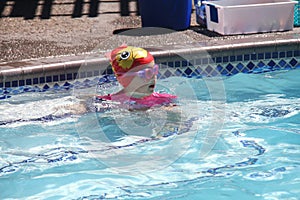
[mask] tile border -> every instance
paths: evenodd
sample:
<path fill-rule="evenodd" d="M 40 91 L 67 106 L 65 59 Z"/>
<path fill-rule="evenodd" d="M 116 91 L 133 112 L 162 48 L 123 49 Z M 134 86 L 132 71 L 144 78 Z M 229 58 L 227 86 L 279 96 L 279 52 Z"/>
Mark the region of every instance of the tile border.
<path fill-rule="evenodd" d="M 239 73 L 263 73 L 271 70 L 292 69 L 299 67 L 300 51 L 300 38 L 284 40 L 251 42 L 212 45 L 206 44 L 205 46 L 197 44 L 192 44 L 187 48 L 179 48 L 175 46 L 166 47 L 165 50 L 150 50 L 154 57 L 157 63 L 161 65 L 161 70 L 160 74 L 162 78 L 174 75 L 181 75 L 187 77 L 194 77 L 201 78 L 207 76 L 230 76 Z M 56 59 L 50 59 L 50 63 L 44 60 L 40 61 L 23 61 L 26 66 L 20 67 L 4 66 L 0 64 L 0 93 L 4 94 L 5 88 L 36 86 L 42 87 L 46 85 L 64 84 L 72 81 L 76 79 L 90 79 L 104 75 L 112 74 L 111 68 L 107 59 L 103 57 L 96 57 L 92 54 L 79 57 L 63 57 Z"/>

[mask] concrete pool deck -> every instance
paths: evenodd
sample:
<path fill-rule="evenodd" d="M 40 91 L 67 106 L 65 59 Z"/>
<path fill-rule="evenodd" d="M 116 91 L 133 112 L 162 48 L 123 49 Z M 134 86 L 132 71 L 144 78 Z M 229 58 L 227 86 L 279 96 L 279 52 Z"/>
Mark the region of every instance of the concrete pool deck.
<path fill-rule="evenodd" d="M 177 32 L 165 29 L 158 29 L 141 28 L 141 20 L 138 13 L 136 1 L 130 1 L 124 16 L 124 9 L 120 7 L 120 1 L 101 1 L 98 8 L 97 13 L 91 16 L 91 10 L 88 3 L 83 4 L 82 12 L 77 13 L 78 15 L 74 17 L 74 10 L 76 6 L 72 0 L 56 0 L 52 6 L 47 19 L 43 19 L 43 4 L 39 5 L 36 10 L 35 14 L 28 20 L 28 14 L 21 13 L 12 15 L 13 5 L 8 3 L 2 8 L 2 18 L 0 18 L 0 31 L 1 35 L 0 42 L 0 72 L 2 77 L 10 74 L 21 73 L 26 73 L 25 69 L 29 68 L 28 73 L 46 66 L 53 69 L 57 69 L 71 65 L 81 65 L 85 59 L 91 55 L 98 56 L 101 61 L 105 60 L 104 56 L 106 52 L 124 43 L 131 45 L 140 46 L 149 49 L 155 56 L 162 53 L 169 54 L 175 50 L 181 52 L 188 52 L 192 49 L 196 50 L 225 49 L 241 47 L 250 47 L 262 45 L 286 45 L 300 43 L 300 28 L 296 27 L 291 31 L 252 34 L 248 35 L 222 36 L 209 31 L 205 28 L 201 27 L 196 23 L 195 12 L 192 13 L 191 25 L 189 29 Z"/>

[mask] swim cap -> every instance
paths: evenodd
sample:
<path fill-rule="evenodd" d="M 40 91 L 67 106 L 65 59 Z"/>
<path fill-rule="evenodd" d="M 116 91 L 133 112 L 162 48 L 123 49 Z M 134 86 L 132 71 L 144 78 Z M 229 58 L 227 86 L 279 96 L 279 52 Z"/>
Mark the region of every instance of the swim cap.
<path fill-rule="evenodd" d="M 134 67 L 150 63 L 154 61 L 154 59 L 152 55 L 146 50 L 142 48 L 130 46 L 120 46 L 113 50 L 110 55 L 110 61 L 114 72 L 117 77 L 129 71 Z"/>

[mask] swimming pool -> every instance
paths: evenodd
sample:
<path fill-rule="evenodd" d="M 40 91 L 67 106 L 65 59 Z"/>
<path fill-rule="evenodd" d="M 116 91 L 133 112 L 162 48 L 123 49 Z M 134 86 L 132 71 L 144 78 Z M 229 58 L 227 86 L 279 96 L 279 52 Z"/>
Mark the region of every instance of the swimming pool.
<path fill-rule="evenodd" d="M 226 91 L 226 103 L 221 105 L 209 105 L 207 85 L 203 79 L 172 78 L 159 82 L 159 87 L 163 88 L 168 87 L 171 92 L 180 81 L 183 87 L 193 87 L 198 100 L 185 97 L 180 103 L 184 112 L 190 116 L 182 119 L 181 129 L 189 128 L 181 134 L 165 135 L 158 140 L 138 135 L 124 135 L 118 123 L 113 123 L 113 119 L 121 124 L 122 119 L 139 119 L 140 114 L 126 113 L 122 115 L 116 111 L 111 119 L 94 113 L 59 117 L 49 115 L 54 108 L 74 101 L 73 96 L 64 92 L 28 93 L 19 94 L 1 102 L 1 166 L 0 171 L 1 199 L 11 198 L 38 199 L 103 199 L 107 198 L 136 199 L 154 198 L 165 199 L 208 199 L 217 197 L 223 199 L 241 198 L 248 199 L 296 199 L 299 194 L 299 158 L 300 154 L 299 117 L 300 103 L 299 82 L 300 70 L 292 70 L 249 75 L 239 74 L 223 80 Z M 204 157 L 199 155 L 212 119 L 209 113 L 213 110 L 213 106 L 224 106 L 225 118 L 216 143 Z M 111 135 L 109 146 L 102 143 L 98 123 L 101 119 L 102 130 L 107 130 Z M 150 120 L 159 120 L 148 113 Z M 199 112 L 194 110 L 195 106 L 199 107 Z M 29 108 L 36 108 L 29 112 Z M 160 110 L 153 110 L 158 114 Z"/>
<path fill-rule="evenodd" d="M 300 69 L 294 69 L 255 74 L 239 74 L 230 77 L 217 79 L 191 79 L 184 77 L 172 77 L 159 80 L 157 90 L 162 90 L 177 94 L 180 100 L 176 111 L 167 112 L 157 108 L 143 114 L 123 111 L 111 111 L 109 115 L 102 113 L 91 113 L 71 115 L 66 111 L 54 114 L 59 106 L 64 106 L 78 100 L 74 94 L 74 90 L 61 90 L 38 92 L 23 92 L 1 101 L 0 108 L 2 114 L 0 118 L 1 145 L 0 174 L 1 199 L 179 199 L 297 199 L 300 193 L 299 159 L 300 153 L 300 101 L 299 84 Z M 214 87 L 224 87 L 226 96 L 223 100 L 213 100 L 209 90 Z M 160 137 L 151 137 L 152 133 L 141 133 L 137 132 L 142 126 L 148 130 L 159 127 L 156 133 L 161 133 Z M 173 112 L 179 113 L 178 123 L 174 123 Z M 94 90 L 94 87 L 77 87 L 79 89 Z M 210 138 L 212 130 L 218 132 Z M 110 81 L 110 87 L 114 86 L 114 81 Z"/>

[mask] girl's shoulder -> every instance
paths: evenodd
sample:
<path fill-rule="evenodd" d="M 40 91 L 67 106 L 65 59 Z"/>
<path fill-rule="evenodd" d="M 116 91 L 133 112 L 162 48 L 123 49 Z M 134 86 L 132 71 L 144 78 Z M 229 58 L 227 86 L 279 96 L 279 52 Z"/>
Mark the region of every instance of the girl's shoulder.
<path fill-rule="evenodd" d="M 142 98 L 139 98 L 129 97 L 123 94 L 122 95 L 118 94 L 110 94 L 101 96 L 97 96 L 97 101 L 102 103 L 107 101 L 118 102 L 122 104 L 123 106 L 133 108 L 131 109 L 148 108 L 163 105 L 168 105 L 175 102 L 173 101 L 178 97 L 173 95 L 165 93 L 159 93 L 155 92 L 150 95 Z"/>
<path fill-rule="evenodd" d="M 172 103 L 177 97 L 173 95 L 165 93 L 157 93 L 155 92 L 151 95 L 140 99 L 136 99 L 136 103 L 137 102 L 140 104 L 150 107 L 161 105 L 166 105 Z"/>

